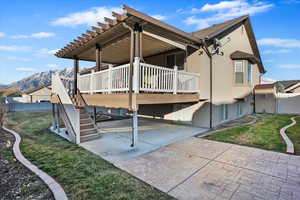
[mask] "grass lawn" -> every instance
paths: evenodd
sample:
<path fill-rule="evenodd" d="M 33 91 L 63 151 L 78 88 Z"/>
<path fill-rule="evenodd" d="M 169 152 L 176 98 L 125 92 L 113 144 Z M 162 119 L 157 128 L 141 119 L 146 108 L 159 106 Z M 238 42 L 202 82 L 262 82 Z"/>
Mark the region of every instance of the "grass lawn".
<path fill-rule="evenodd" d="M 50 132 L 48 129 L 51 123 L 51 114 L 39 112 L 18 112 L 8 114 L 9 123 L 9 127 L 20 133 L 22 137 L 21 150 L 26 157 L 40 168 L 56 179 L 63 187 L 70 199 L 99 199 L 103 200 L 112 199 L 116 200 L 119 199 L 125 200 L 144 199 L 174 199 L 167 195 L 157 190 L 115 167 L 108 162 L 78 146 L 68 142 L 60 137 Z"/>
<path fill-rule="evenodd" d="M 296 125 L 288 129 L 286 132 L 287 135 L 293 143 L 294 145 L 295 154 L 298 155 L 300 155 L 300 118 L 295 118 L 295 119 L 297 123 Z"/>
<path fill-rule="evenodd" d="M 291 123 L 290 119 L 291 115 L 259 115 L 257 122 L 251 125 L 242 125 L 242 126 L 218 132 L 212 134 L 204 137 L 207 139 L 225 142 L 254 147 L 269 150 L 280 152 L 286 152 L 286 146 L 284 142 L 279 133 L 280 129 L 286 125 Z"/>

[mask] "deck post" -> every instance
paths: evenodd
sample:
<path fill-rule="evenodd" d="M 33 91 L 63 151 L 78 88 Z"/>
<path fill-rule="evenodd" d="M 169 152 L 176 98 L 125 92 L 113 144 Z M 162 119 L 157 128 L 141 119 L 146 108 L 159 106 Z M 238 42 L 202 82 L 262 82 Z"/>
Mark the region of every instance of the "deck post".
<path fill-rule="evenodd" d="M 109 65 L 108 72 L 108 93 L 111 94 L 112 93 L 111 89 L 112 91 L 112 67 L 113 66 Z"/>
<path fill-rule="evenodd" d="M 54 131 L 56 128 L 56 121 L 55 108 L 55 104 L 52 103 L 52 126 Z"/>
<path fill-rule="evenodd" d="M 173 88 L 173 94 L 177 94 L 177 89 L 178 75 L 178 68 L 175 64 L 174 69 L 174 73 Z"/>
<path fill-rule="evenodd" d="M 57 103 L 56 108 L 56 118 L 57 130 L 59 134 L 60 132 L 60 125 L 59 112 L 59 107 L 57 106 L 59 106 Z"/>
<path fill-rule="evenodd" d="M 91 94 L 95 93 L 93 92 L 95 87 L 94 86 L 95 79 L 94 81 L 95 77 L 94 79 L 94 72 L 95 74 L 94 68 L 92 71 L 91 69 L 90 80 L 90 94 Z"/>
<path fill-rule="evenodd" d="M 78 87 L 77 83 L 78 79 L 76 78 L 79 76 L 77 76 L 79 69 L 79 60 L 77 56 L 75 56 L 74 59 L 74 86 L 73 90 L 74 88 L 73 94 L 77 94 L 78 89 L 77 85 Z"/>
<path fill-rule="evenodd" d="M 96 44 L 96 71 L 100 71 L 102 67 L 102 49 L 100 45 L 98 44 Z"/>
<path fill-rule="evenodd" d="M 140 59 L 139 57 L 135 57 L 134 62 L 134 66 L 133 81 L 133 85 L 134 93 L 139 93 L 139 73 L 140 63 Z"/>
<path fill-rule="evenodd" d="M 132 134 L 133 134 L 131 147 L 135 148 L 137 147 L 138 139 L 138 116 L 137 111 L 133 111 L 132 114 L 133 115 L 132 118 Z"/>

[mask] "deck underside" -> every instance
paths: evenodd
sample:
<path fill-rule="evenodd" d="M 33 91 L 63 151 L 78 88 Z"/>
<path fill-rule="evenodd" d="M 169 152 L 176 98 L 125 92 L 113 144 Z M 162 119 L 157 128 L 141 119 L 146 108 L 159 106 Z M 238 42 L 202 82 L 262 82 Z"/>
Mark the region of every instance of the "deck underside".
<path fill-rule="evenodd" d="M 139 93 L 137 94 L 132 94 L 132 103 L 135 105 L 159 104 L 180 103 L 186 103 L 197 102 L 201 99 L 199 94 L 165 94 L 143 93 Z M 88 106 L 92 106 L 112 108 L 119 108 L 130 109 L 130 95 L 127 93 L 121 93 L 117 94 L 82 94 L 82 96 Z M 57 103 L 57 98 L 54 94 L 52 97 L 52 103 Z"/>

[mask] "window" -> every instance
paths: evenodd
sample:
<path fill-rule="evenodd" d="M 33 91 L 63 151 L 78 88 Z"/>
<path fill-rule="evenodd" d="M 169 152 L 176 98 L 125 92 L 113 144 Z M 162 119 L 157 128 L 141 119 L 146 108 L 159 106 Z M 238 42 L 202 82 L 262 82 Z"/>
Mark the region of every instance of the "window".
<path fill-rule="evenodd" d="M 176 53 L 168 55 L 167 56 L 167 66 L 168 68 L 172 68 L 176 65 L 178 68 L 178 70 L 183 70 L 184 68 L 184 63 L 185 57 L 184 52 L 178 52 L 180 53 Z"/>
<path fill-rule="evenodd" d="M 237 105 L 237 116 L 241 116 L 243 113 L 242 103 L 240 102 L 238 102 Z"/>
<path fill-rule="evenodd" d="M 222 104 L 224 105 L 221 105 L 220 109 L 221 121 L 224 121 L 228 119 L 228 105 L 226 104 Z"/>
<path fill-rule="evenodd" d="M 244 72 L 243 61 L 235 61 L 235 83 L 238 84 L 243 84 L 244 82 Z"/>
<path fill-rule="evenodd" d="M 250 86 L 253 82 L 253 65 L 249 62 L 248 61 L 247 72 L 247 81 Z"/>

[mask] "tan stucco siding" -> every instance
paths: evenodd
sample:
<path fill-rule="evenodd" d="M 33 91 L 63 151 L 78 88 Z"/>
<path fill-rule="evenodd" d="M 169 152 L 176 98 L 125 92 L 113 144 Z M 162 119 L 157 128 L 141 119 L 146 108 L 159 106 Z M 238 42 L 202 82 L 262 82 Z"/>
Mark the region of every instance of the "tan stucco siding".
<path fill-rule="evenodd" d="M 259 83 L 259 77 L 260 73 L 257 65 L 255 64 L 253 68 L 253 85 L 247 85 L 247 61 L 244 62 L 244 85 L 238 85 L 234 84 L 234 61 L 230 59 L 230 55 L 234 52 L 238 50 L 248 53 L 253 54 L 252 50 L 245 27 L 243 25 L 238 28 L 221 39 L 221 43 L 225 45 L 221 48 L 224 53 L 224 56 L 214 55 L 213 58 L 213 95 L 214 103 L 217 104 L 234 102 L 234 98 L 242 97 L 247 95 L 252 92 L 253 86 Z M 187 71 L 192 72 L 200 72 L 200 88 L 201 98 L 208 99 L 209 97 L 209 74 L 210 70 L 209 65 L 209 59 L 205 52 L 200 53 L 199 51 L 196 51 L 187 58 Z"/>

